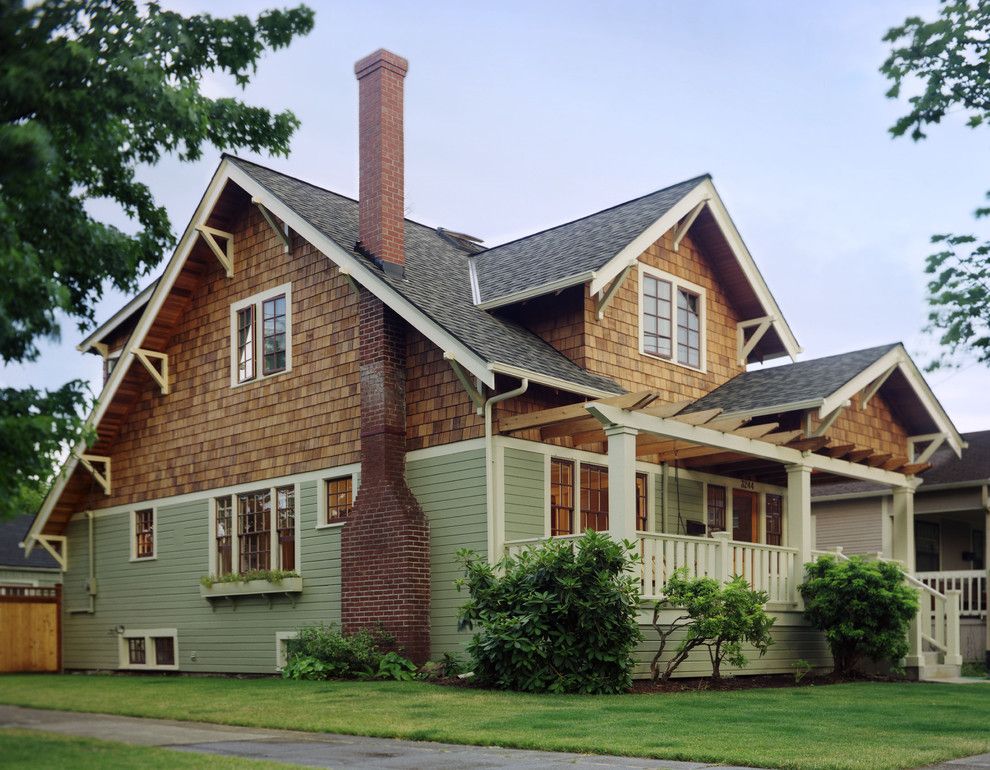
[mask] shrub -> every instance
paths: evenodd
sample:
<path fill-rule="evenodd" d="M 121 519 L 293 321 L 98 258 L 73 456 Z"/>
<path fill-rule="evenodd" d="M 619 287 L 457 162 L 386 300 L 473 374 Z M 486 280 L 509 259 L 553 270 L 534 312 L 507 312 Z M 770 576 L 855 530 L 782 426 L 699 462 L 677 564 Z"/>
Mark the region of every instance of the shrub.
<path fill-rule="evenodd" d="M 660 637 L 660 645 L 651 663 L 651 672 L 654 682 L 659 678 L 666 682 L 675 670 L 695 648 L 707 646 L 712 666 L 712 679 L 721 679 L 721 665 L 727 659 L 732 666 L 743 667 L 749 662 L 742 651 L 743 641 L 751 644 L 762 657 L 773 642 L 770 631 L 774 621 L 764 610 L 768 595 L 764 592 L 752 590 L 744 578 L 738 576 L 724 586 L 712 578 L 688 578 L 686 568 L 676 569 L 665 584 L 663 598 L 656 603 L 652 623 Z M 682 628 L 685 633 L 664 671 L 660 675 L 660 660 L 671 636 Z M 683 610 L 682 614 L 669 624 L 660 624 L 661 612 L 670 609 Z"/>
<path fill-rule="evenodd" d="M 606 535 L 589 531 L 577 541 L 551 541 L 513 557 L 507 557 L 495 567 L 473 552 L 463 551 L 459 554 L 467 576 L 457 584 L 468 588 L 472 599 L 460 610 L 461 625 L 478 629 L 468 646 L 479 682 L 496 688 L 538 692 L 618 693 L 631 687 L 632 652 L 641 635 L 636 620 L 639 598 L 639 581 L 628 569 L 639 558 L 630 554 L 631 543 L 615 543 Z"/>
<path fill-rule="evenodd" d="M 864 657 L 877 662 L 888 662 L 896 666 L 908 651 L 907 633 L 909 624 L 918 609 L 918 594 L 905 583 L 903 570 L 895 562 L 867 561 L 855 556 L 840 563 L 831 557 L 823 557 L 806 565 L 807 579 L 799 588 L 805 603 L 805 616 L 811 624 L 824 632 L 833 657 L 835 675 L 848 675 Z"/>
<path fill-rule="evenodd" d="M 421 667 L 418 674 L 421 679 L 428 680 L 447 679 L 455 677 L 465 672 L 465 665 L 461 658 L 455 654 L 449 652 L 445 652 L 439 661 L 429 661 Z"/>
<path fill-rule="evenodd" d="M 394 644 L 394 638 L 383 631 L 362 630 L 345 636 L 335 625 L 319 625 L 300 629 L 296 638 L 287 641 L 287 663 L 283 670 L 283 677 L 293 679 L 359 678 L 408 680 L 412 678 L 416 668 L 414 664 L 396 652 L 384 650 Z"/>

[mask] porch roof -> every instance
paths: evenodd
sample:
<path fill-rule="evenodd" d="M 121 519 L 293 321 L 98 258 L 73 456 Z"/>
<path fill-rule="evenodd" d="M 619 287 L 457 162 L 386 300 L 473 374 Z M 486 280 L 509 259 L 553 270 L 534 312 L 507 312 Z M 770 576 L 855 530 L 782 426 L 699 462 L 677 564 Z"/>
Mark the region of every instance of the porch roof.
<path fill-rule="evenodd" d="M 788 465 L 803 465 L 811 468 L 816 483 L 844 478 L 875 482 L 894 487 L 913 487 L 921 482 L 913 476 L 930 466 L 926 463 L 912 463 L 871 448 L 832 444 L 830 437 L 807 437 L 802 430 L 780 430 L 777 422 L 750 422 L 750 418 L 725 416 L 720 408 L 690 411 L 691 402 L 663 402 L 657 392 L 643 391 L 508 417 L 498 422 L 498 432 L 505 434 L 528 432 L 530 437 L 546 441 L 565 440 L 575 446 L 605 442 L 605 428 L 618 425 L 638 430 L 636 457 L 649 457 L 660 463 L 664 462 L 772 483 L 780 483 Z"/>

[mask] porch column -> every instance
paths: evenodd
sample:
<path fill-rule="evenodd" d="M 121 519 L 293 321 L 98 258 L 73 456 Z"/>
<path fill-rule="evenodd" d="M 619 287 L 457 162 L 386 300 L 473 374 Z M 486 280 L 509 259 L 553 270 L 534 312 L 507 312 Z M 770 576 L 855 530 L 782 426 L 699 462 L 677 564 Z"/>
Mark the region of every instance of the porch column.
<path fill-rule="evenodd" d="M 786 528 L 787 534 L 787 546 L 798 550 L 797 559 L 797 575 L 799 582 L 803 581 L 803 565 L 812 559 L 811 483 L 811 467 L 796 464 L 787 466 Z"/>
<path fill-rule="evenodd" d="M 898 487 L 893 489 L 892 516 L 892 557 L 901 562 L 908 573 L 913 574 L 916 568 L 915 555 L 914 528 L 914 487 Z"/>
<path fill-rule="evenodd" d="M 984 549 L 984 567 L 986 571 L 987 603 L 985 609 L 987 612 L 984 621 L 986 635 L 985 648 L 985 664 L 990 669 L 990 495 L 988 495 L 988 488 L 984 485 L 983 492 L 983 501 L 985 510 Z"/>
<path fill-rule="evenodd" d="M 620 425 L 615 425 L 604 428 L 608 443 L 608 472 L 609 534 L 615 541 L 636 540 L 636 437 L 638 433 L 636 429 Z"/>

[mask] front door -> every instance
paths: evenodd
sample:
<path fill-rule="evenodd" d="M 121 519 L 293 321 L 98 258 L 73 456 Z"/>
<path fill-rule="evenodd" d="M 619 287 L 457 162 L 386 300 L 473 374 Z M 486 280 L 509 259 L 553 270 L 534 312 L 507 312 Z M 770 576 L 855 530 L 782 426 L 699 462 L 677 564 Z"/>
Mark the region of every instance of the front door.
<path fill-rule="evenodd" d="M 737 541 L 750 542 L 757 542 L 759 534 L 757 503 L 757 495 L 751 491 L 733 490 L 732 538 Z"/>

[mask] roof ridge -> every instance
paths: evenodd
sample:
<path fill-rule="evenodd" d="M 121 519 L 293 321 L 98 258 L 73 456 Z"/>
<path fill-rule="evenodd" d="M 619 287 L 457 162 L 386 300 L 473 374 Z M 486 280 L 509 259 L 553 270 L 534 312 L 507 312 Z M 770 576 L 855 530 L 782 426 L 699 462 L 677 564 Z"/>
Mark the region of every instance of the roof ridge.
<path fill-rule="evenodd" d="M 253 161 L 242 158 L 233 154 L 224 152 L 221 157 L 231 159 L 240 163 L 245 163 L 294 181 L 320 191 L 350 202 L 355 204 L 359 204 L 359 199 L 346 195 L 301 178 Z M 423 223 L 404 216 L 404 221 L 435 233 L 440 226 L 434 226 Z"/>
<path fill-rule="evenodd" d="M 698 183 L 705 179 L 711 179 L 711 174 L 706 172 L 697 176 L 666 186 L 590 213 L 513 239 L 488 248 L 472 256 L 481 258 L 486 254 L 497 250 L 503 247 L 552 231 L 637 202 L 649 197 L 692 183 Z"/>

